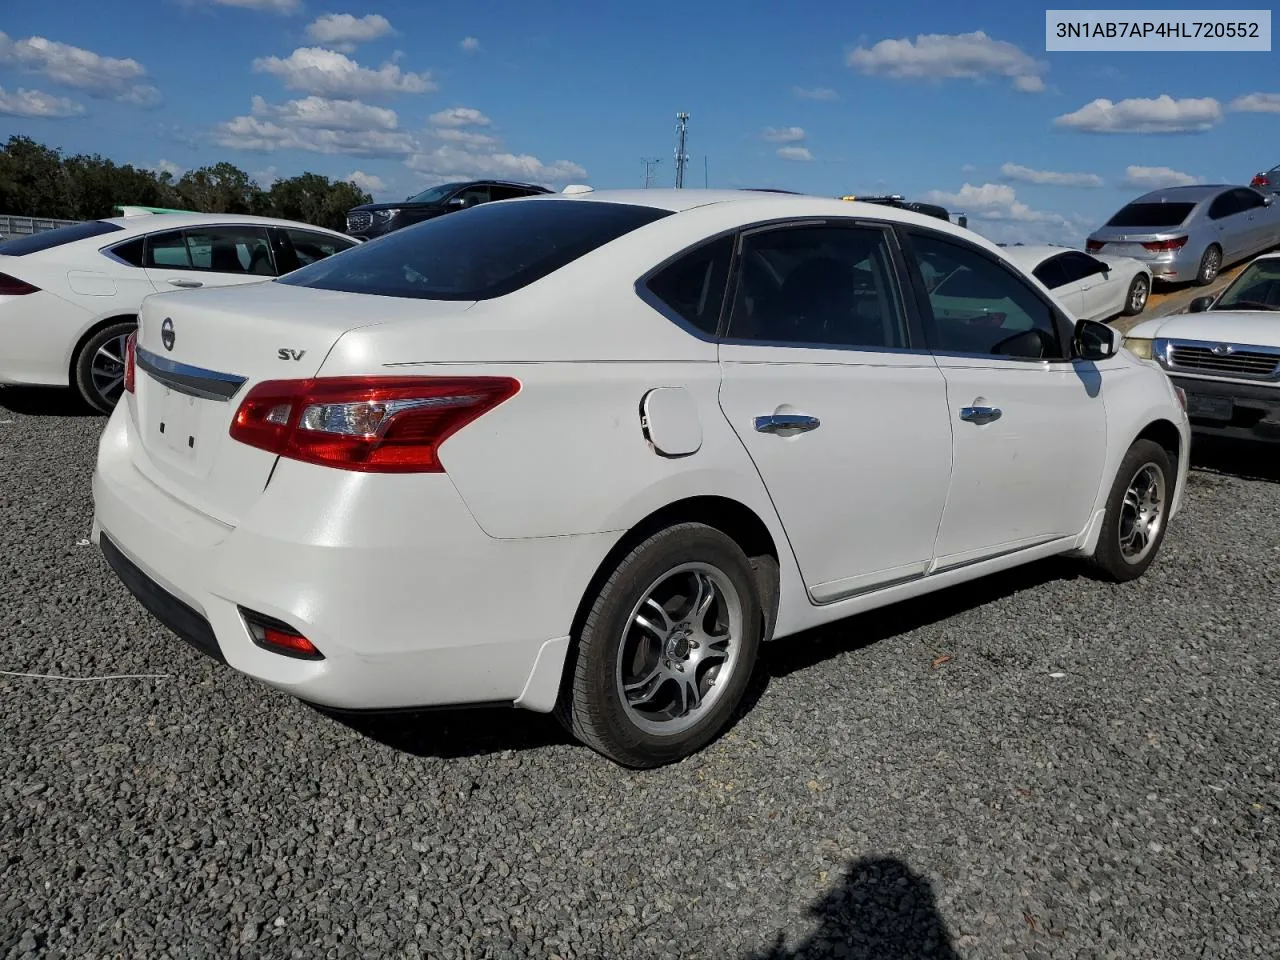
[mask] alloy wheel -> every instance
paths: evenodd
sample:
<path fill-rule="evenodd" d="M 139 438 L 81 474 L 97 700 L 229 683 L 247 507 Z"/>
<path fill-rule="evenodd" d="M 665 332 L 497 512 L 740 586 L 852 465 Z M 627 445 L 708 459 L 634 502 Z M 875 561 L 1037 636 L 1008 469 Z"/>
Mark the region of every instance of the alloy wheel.
<path fill-rule="evenodd" d="M 1127 486 L 1120 513 L 1118 532 L 1121 556 L 1128 564 L 1136 564 L 1142 561 L 1150 551 L 1158 538 L 1165 517 L 1166 499 L 1166 480 L 1164 472 L 1155 463 L 1146 463 L 1137 470 Z"/>
<path fill-rule="evenodd" d="M 1149 285 L 1144 277 L 1138 277 L 1135 281 L 1130 296 L 1130 308 L 1134 315 L 1143 311 L 1149 295 Z"/>
<path fill-rule="evenodd" d="M 122 392 L 125 370 L 125 362 L 128 334 L 105 341 L 95 353 L 90 364 L 92 388 L 105 405 L 112 406 L 117 403 Z"/>

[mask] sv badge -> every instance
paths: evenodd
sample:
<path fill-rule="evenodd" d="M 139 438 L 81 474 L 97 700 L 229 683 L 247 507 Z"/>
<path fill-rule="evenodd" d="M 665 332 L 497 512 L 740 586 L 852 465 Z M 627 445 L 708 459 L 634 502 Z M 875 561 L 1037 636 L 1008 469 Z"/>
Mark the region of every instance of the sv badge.
<path fill-rule="evenodd" d="M 278 358 L 282 360 L 287 360 L 300 361 L 307 351 L 303 350 L 295 350 L 281 347 L 278 351 Z"/>

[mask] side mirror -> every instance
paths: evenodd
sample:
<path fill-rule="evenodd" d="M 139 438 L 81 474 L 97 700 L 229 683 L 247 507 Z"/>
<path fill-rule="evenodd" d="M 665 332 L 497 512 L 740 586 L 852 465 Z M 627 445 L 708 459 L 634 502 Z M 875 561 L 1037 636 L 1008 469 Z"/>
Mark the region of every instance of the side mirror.
<path fill-rule="evenodd" d="M 1201 296 L 1196 298 L 1191 301 L 1188 307 L 1188 312 L 1193 313 L 1203 312 L 1209 309 L 1216 298 L 1211 295 L 1206 296 Z"/>
<path fill-rule="evenodd" d="M 960 215 L 957 220 L 957 224 L 962 228 L 967 228 L 968 223 L 968 219 L 966 215 Z"/>
<path fill-rule="evenodd" d="M 1076 323 L 1073 340 L 1075 358 L 1090 361 L 1100 361 L 1115 356 L 1120 350 L 1122 343 L 1122 336 L 1119 331 L 1107 324 L 1088 320 L 1081 320 Z"/>

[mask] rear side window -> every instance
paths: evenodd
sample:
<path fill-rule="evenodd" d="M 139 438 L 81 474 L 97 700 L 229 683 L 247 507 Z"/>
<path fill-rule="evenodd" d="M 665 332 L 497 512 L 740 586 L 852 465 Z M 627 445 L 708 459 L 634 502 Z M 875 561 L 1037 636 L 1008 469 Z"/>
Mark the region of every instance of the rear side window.
<path fill-rule="evenodd" d="M 131 266 L 143 267 L 145 238 L 140 236 L 131 240 L 106 248 L 101 252 Z"/>
<path fill-rule="evenodd" d="M 545 277 L 569 263 L 635 229 L 669 215 L 670 211 L 644 206 L 604 202 L 535 198 L 519 204 L 487 204 L 398 230 L 336 256 L 305 266 L 280 279 L 279 283 L 329 290 L 406 298 L 445 300 L 481 300 L 503 296 Z"/>
<path fill-rule="evenodd" d="M 123 230 L 123 227 L 103 221 L 87 221 L 6 241 L 0 244 L 0 255 L 11 256 L 21 256 L 46 250 L 76 241 Z"/>
<path fill-rule="evenodd" d="M 1182 202 L 1160 203 L 1147 202 L 1129 204 L 1123 208 L 1108 221 L 1107 225 L 1114 227 L 1137 227 L 1170 228 L 1180 226 L 1187 218 L 1193 209 L 1195 204 Z"/>
<path fill-rule="evenodd" d="M 735 240 L 734 235 L 728 235 L 686 253 L 651 277 L 645 285 L 649 292 L 690 325 L 708 335 L 714 336 L 717 332 Z"/>

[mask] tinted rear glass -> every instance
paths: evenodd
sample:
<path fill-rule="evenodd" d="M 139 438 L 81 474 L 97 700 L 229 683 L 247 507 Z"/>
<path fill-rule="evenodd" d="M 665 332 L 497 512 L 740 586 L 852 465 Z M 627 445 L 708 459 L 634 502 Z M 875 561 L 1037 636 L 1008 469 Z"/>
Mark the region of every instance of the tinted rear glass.
<path fill-rule="evenodd" d="M 0 244 L 0 255 L 13 256 L 20 256 L 53 248 L 68 243 L 91 237 L 124 230 L 120 226 L 102 221 L 87 221 L 6 241 Z"/>
<path fill-rule="evenodd" d="M 532 199 L 500 204 L 482 205 L 396 231 L 334 257 L 303 267 L 277 282 L 306 287 L 385 296 L 442 300 L 478 300 L 503 296 L 532 283 L 597 248 L 633 230 L 668 215 L 669 211 L 634 205 L 552 199 Z"/>
<path fill-rule="evenodd" d="M 1176 227 L 1182 224 L 1194 208 L 1195 204 L 1182 202 L 1170 202 L 1168 203 L 1132 203 L 1123 208 L 1108 221 L 1107 225 L 1114 227 L 1152 227 L 1157 228 Z"/>

